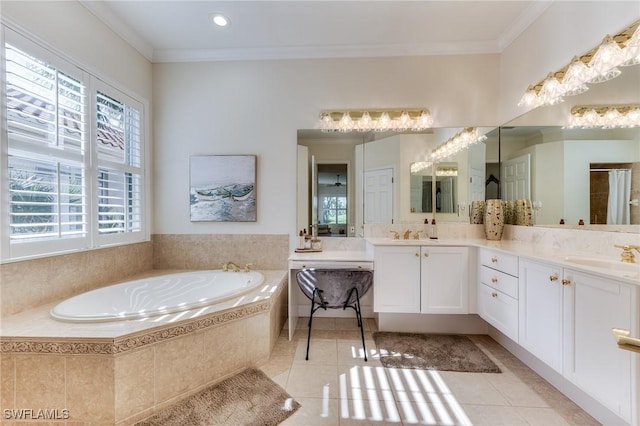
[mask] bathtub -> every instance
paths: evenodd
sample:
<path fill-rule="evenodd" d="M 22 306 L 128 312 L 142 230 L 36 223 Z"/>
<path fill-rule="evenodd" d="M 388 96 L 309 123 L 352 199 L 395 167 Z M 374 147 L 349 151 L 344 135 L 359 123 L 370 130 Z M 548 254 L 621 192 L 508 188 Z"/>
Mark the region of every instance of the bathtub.
<path fill-rule="evenodd" d="M 162 315 L 210 305 L 250 292 L 260 286 L 264 281 L 264 275 L 258 271 L 240 272 L 227 272 L 220 270 L 175 273 L 139 279 L 96 289 L 70 298 L 58 304 L 51 309 L 50 314 L 56 320 L 76 322 L 92 322 L 126 320 Z"/>

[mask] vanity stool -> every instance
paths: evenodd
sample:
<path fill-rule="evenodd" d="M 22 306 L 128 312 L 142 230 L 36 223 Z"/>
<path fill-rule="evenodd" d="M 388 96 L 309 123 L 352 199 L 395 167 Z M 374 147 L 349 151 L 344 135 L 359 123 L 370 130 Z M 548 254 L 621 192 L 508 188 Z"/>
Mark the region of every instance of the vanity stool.
<path fill-rule="evenodd" d="M 373 283 L 373 271 L 360 269 L 325 269 L 309 268 L 298 271 L 296 275 L 298 285 L 307 298 L 311 299 L 311 304 L 306 354 L 305 360 L 309 360 L 309 349 L 313 315 L 318 309 L 344 309 L 348 307 L 355 310 L 357 322 L 360 329 L 365 362 L 367 360 L 360 304 L 360 297 L 365 295 Z"/>

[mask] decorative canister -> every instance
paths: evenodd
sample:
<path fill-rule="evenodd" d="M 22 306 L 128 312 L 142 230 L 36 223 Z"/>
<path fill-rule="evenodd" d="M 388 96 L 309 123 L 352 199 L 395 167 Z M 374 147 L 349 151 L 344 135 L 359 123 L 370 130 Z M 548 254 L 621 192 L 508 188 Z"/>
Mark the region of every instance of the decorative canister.
<path fill-rule="evenodd" d="M 487 240 L 500 240 L 502 237 L 504 226 L 504 213 L 502 200 L 496 199 L 491 199 L 486 201 L 484 219 L 485 235 Z"/>
<path fill-rule="evenodd" d="M 471 201 L 470 218 L 470 224 L 483 224 L 484 215 L 485 207 L 485 201 L 483 200 Z"/>
<path fill-rule="evenodd" d="M 531 226 L 533 225 L 532 208 L 531 201 L 527 199 L 521 199 L 515 201 L 515 225 Z"/>
<path fill-rule="evenodd" d="M 504 223 L 507 224 L 514 225 L 515 223 L 515 216 L 514 203 L 511 201 L 503 201 L 504 217 Z"/>

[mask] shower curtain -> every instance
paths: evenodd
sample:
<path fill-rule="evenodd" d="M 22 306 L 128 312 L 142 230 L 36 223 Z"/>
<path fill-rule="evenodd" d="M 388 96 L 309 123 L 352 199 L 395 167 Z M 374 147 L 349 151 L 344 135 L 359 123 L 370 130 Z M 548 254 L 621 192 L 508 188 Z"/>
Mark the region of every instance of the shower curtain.
<path fill-rule="evenodd" d="M 608 205 L 607 214 L 607 224 L 618 224 L 623 225 L 630 224 L 630 207 L 629 203 L 631 190 L 631 170 L 627 169 L 617 169 L 608 171 L 609 183 Z"/>

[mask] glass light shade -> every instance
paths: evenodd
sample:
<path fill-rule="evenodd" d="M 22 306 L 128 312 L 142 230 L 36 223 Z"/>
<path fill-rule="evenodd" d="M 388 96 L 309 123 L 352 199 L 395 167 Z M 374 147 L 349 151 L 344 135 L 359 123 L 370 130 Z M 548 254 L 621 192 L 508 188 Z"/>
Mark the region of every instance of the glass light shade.
<path fill-rule="evenodd" d="M 518 103 L 517 106 L 521 107 L 525 106 L 526 107 L 539 106 L 539 99 L 537 94 L 533 87 L 534 86 L 529 86 L 527 90 L 522 97 Z"/>
<path fill-rule="evenodd" d="M 388 114 L 389 113 L 383 112 L 378 120 L 377 126 L 376 126 L 374 130 L 379 131 L 386 131 L 390 130 L 392 121 Z"/>
<path fill-rule="evenodd" d="M 347 132 L 352 130 L 353 128 L 353 121 L 349 113 L 347 112 L 345 113 L 344 113 L 338 124 L 338 131 L 343 132 Z"/>
<path fill-rule="evenodd" d="M 356 126 L 356 130 L 360 132 L 365 132 L 371 130 L 373 127 L 373 121 L 370 115 L 366 110 L 362 115 L 360 119 L 358 121 Z"/>
<path fill-rule="evenodd" d="M 607 110 L 604 114 L 601 119 L 601 123 L 603 128 L 613 128 L 622 126 L 622 121 L 623 117 L 617 109 L 613 108 Z"/>
<path fill-rule="evenodd" d="M 545 80 L 539 93 L 538 96 L 542 105 L 554 105 L 563 102 L 562 95 L 563 97 L 564 90 L 563 86 L 553 74 L 549 74 L 549 75 Z"/>
<path fill-rule="evenodd" d="M 640 126 L 640 108 L 635 108 L 631 110 L 630 110 L 625 116 L 623 121 L 626 128 L 627 127 L 636 127 Z"/>
<path fill-rule="evenodd" d="M 422 112 L 416 121 L 415 126 L 416 130 L 424 130 L 430 127 L 433 123 L 433 122 L 432 118 L 427 112 L 423 111 Z"/>
<path fill-rule="evenodd" d="M 618 44 L 610 35 L 607 35 L 596 51 L 589 63 L 589 67 L 593 70 L 594 76 L 590 82 L 594 83 L 606 81 L 619 75 L 620 71 L 610 73 L 626 60 L 622 50 Z"/>
<path fill-rule="evenodd" d="M 593 78 L 593 71 L 578 57 L 574 57 L 571 63 L 568 67 L 562 80 L 562 83 L 566 96 L 571 96 L 581 94 L 588 90 L 588 88 L 585 83 L 589 81 Z"/>

